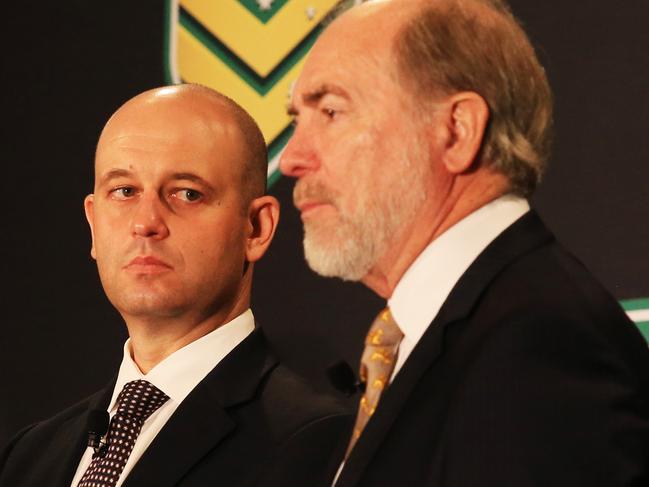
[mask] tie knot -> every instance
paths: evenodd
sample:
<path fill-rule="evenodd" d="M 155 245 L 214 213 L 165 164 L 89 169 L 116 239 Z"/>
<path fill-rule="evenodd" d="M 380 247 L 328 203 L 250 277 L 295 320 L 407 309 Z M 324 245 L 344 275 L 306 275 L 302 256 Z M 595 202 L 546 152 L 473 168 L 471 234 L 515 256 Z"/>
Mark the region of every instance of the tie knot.
<path fill-rule="evenodd" d="M 369 346 L 393 346 L 399 343 L 403 337 L 403 334 L 395 321 L 389 308 L 387 306 L 378 314 L 371 326 L 366 337 L 365 344 Z"/>
<path fill-rule="evenodd" d="M 166 394 L 152 384 L 145 380 L 137 380 L 129 382 L 124 386 L 117 399 L 118 405 L 118 413 L 127 416 L 138 419 L 143 422 L 170 398 Z"/>

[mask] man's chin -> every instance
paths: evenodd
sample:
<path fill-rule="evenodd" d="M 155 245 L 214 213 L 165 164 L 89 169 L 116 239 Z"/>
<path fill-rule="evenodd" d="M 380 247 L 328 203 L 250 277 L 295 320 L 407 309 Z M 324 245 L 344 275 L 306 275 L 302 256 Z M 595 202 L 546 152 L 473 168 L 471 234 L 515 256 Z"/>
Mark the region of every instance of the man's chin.
<path fill-rule="evenodd" d="M 326 241 L 315 241 L 315 239 L 306 237 L 304 241 L 304 246 L 305 258 L 311 270 L 324 277 L 336 277 L 348 281 L 359 281 L 364 277 L 371 266 L 367 255 L 363 255 L 351 242 L 343 242 L 333 239 Z"/>
<path fill-rule="evenodd" d="M 141 319 L 166 319 L 175 317 L 180 315 L 183 307 L 177 302 L 178 296 L 173 294 L 145 293 L 134 293 L 127 296 L 121 296 L 112 301 L 113 304 L 123 317 L 131 317 Z"/>

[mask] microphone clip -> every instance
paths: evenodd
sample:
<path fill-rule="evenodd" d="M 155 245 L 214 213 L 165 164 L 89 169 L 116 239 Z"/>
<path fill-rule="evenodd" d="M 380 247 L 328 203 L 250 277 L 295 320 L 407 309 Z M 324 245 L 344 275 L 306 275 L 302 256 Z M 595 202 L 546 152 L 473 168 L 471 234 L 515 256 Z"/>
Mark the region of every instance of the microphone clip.
<path fill-rule="evenodd" d="M 97 442 L 92 445 L 87 445 L 93 448 L 94 452 L 92 456 L 93 459 L 98 457 L 102 458 L 106 456 L 108 449 L 108 442 L 106 436 L 100 438 L 98 442 Z"/>
<path fill-rule="evenodd" d="M 351 396 L 360 390 L 361 393 L 365 392 L 366 385 L 364 381 L 357 379 L 353 370 L 347 362 L 343 361 L 340 361 L 327 368 L 326 374 L 333 387 L 347 396 Z"/>
<path fill-rule="evenodd" d="M 94 452 L 92 458 L 105 456 L 108 449 L 108 443 L 107 434 L 109 426 L 109 415 L 107 411 L 103 410 L 92 410 L 89 414 L 87 422 L 88 433 L 87 446 L 93 448 Z"/>

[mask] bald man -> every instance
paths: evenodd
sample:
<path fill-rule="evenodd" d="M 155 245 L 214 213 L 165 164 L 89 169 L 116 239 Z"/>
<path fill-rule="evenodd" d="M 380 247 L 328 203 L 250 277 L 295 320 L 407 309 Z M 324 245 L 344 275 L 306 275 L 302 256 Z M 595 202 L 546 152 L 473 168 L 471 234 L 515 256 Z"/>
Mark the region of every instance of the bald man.
<path fill-rule="evenodd" d="M 129 335 L 118 374 L 106 388 L 51 419 L 26 428 L 9 444 L 0 461 L 0 486 L 66 487 L 107 486 L 317 486 L 326 476 L 327 454 L 347 421 L 342 409 L 326 397 L 318 396 L 273 356 L 249 308 L 253 268 L 269 247 L 280 215 L 278 201 L 265 193 L 266 169 L 266 146 L 256 123 L 233 101 L 205 87 L 187 85 L 152 89 L 128 101 L 112 116 L 101 133 L 96 151 L 94 192 L 85 198 L 85 211 L 92 235 L 91 255 L 95 259 L 105 293 L 125 321 Z"/>
<path fill-rule="evenodd" d="M 646 342 L 612 296 L 555 239 L 528 203 L 548 156 L 553 100 L 546 76 L 526 36 L 503 0 L 382 0 L 359 5 L 341 16 L 324 31 L 310 52 L 292 95 L 291 110 L 297 125 L 279 164 L 283 173 L 297 179 L 293 196 L 304 225 L 304 251 L 310 267 L 321 275 L 361 282 L 387 302 L 372 324 L 358 324 L 368 331 L 359 371 L 366 388 L 359 392 L 357 420 L 338 456 L 341 467 L 335 487 L 612 486 L 649 485 L 649 355 Z"/>

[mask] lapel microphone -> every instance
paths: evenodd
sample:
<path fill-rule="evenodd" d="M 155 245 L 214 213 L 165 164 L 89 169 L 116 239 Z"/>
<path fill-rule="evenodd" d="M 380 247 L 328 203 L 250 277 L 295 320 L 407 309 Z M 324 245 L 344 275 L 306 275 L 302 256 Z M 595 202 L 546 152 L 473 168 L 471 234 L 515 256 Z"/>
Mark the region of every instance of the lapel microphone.
<path fill-rule="evenodd" d="M 365 384 L 366 383 L 357 379 L 354 371 L 348 363 L 344 361 L 340 361 L 326 368 L 326 374 L 333 387 L 347 396 L 351 396 L 358 391 L 365 392 Z"/>
<path fill-rule="evenodd" d="M 87 446 L 92 447 L 94 451 L 93 458 L 98 456 L 102 457 L 106 454 L 108 447 L 108 443 L 105 436 L 109 427 L 109 413 L 105 410 L 97 410 L 90 410 L 87 420 L 87 427 L 88 433 Z"/>

